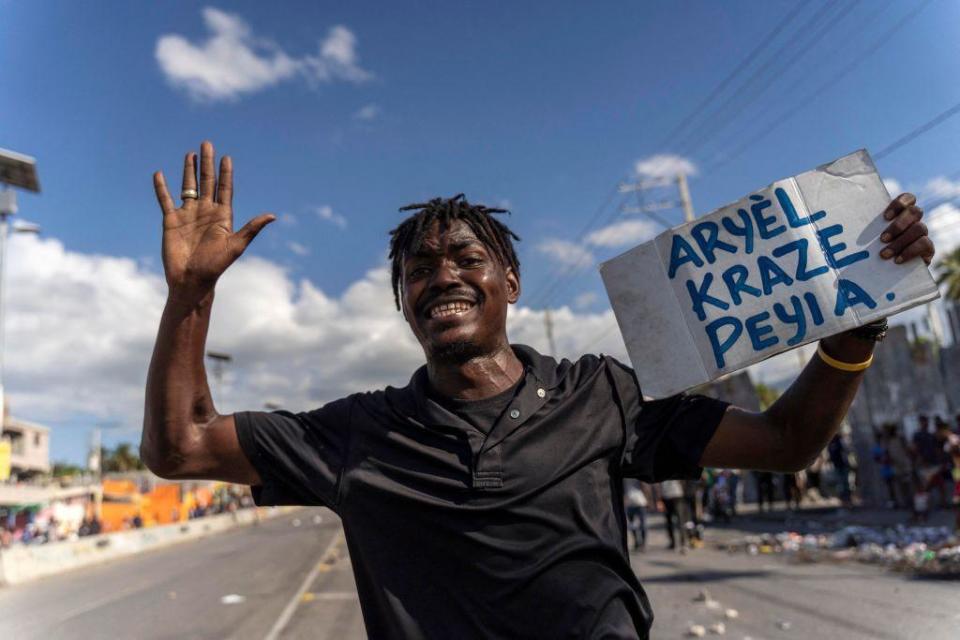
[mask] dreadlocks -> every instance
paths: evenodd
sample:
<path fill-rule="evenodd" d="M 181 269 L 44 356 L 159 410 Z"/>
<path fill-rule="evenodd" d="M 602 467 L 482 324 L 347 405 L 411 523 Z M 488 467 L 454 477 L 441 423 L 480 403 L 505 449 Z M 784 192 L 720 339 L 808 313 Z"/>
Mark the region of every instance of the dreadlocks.
<path fill-rule="evenodd" d="M 418 210 L 389 233 L 391 237 L 389 258 L 392 262 L 392 283 L 396 306 L 400 309 L 400 285 L 404 255 L 418 252 L 425 237 L 432 227 L 434 222 L 439 221 L 442 229 L 449 228 L 453 221 L 460 220 L 467 224 L 478 238 L 497 258 L 503 266 L 511 268 L 519 278 L 519 262 L 511 239 L 519 241 L 519 237 L 504 224 L 490 214 L 510 213 L 505 209 L 470 204 L 461 193 L 447 199 L 435 198 L 425 203 L 411 204 L 400 208 L 399 211 Z"/>

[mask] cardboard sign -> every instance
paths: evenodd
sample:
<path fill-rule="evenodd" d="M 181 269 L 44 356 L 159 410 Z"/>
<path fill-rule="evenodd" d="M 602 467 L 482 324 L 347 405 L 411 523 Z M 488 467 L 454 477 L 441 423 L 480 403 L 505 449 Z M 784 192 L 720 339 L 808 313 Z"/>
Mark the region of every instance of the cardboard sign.
<path fill-rule="evenodd" d="M 658 237 L 600 265 L 600 271 L 629 354 L 645 395 L 660 398 L 688 389 L 795 347 L 883 318 L 939 297 L 938 289 L 925 264 L 918 258 L 901 265 L 878 257 L 885 244 L 878 238 L 889 223 L 881 215 L 891 200 L 866 150 L 861 150 L 809 172 L 776 182 L 710 214 L 662 233 Z"/>

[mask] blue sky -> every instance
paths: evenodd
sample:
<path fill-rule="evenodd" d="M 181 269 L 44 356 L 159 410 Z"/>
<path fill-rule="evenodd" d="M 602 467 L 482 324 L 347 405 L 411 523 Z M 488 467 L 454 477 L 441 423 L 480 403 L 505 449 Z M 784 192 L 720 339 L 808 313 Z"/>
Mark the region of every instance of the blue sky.
<path fill-rule="evenodd" d="M 863 54 L 878 37 L 919 6 L 920 2 L 798 3 L 770 2 L 448 3 L 237 2 L 228 4 L 20 2 L 0 1 L 0 42 L 5 100 L 0 101 L 0 146 L 37 157 L 43 194 L 20 196 L 21 217 L 42 225 L 44 238 L 58 240 L 65 255 L 130 258 L 140 278 L 161 275 L 159 215 L 149 177 L 159 167 L 176 189 L 183 154 L 207 137 L 236 162 L 236 226 L 264 210 L 282 216 L 256 240 L 249 254 L 279 268 L 297 299 L 303 282 L 346 305 L 348 292 L 385 261 L 386 232 L 401 219 L 397 206 L 462 191 L 473 201 L 510 206 L 509 223 L 524 240 L 519 246 L 526 297 L 536 307 L 564 307 L 593 316 L 609 309 L 593 264 L 627 248 L 577 235 L 616 182 L 635 175 L 638 161 L 669 153 L 692 168 L 691 189 L 696 212 L 707 213 L 750 190 L 865 146 L 875 152 L 960 101 L 960 3 L 934 0 L 872 54 Z M 112 421 L 127 425 L 124 439 L 137 438 L 133 401 L 95 411 L 96 403 L 42 410 L 43 388 L 17 382 L 17 366 L 8 357 L 7 385 L 13 413 L 55 425 L 54 457 L 78 459 L 91 423 Z M 882 173 L 907 188 L 929 191 L 932 180 L 960 172 L 960 116 L 945 123 L 877 162 Z M 761 81 L 720 97 L 673 140 L 664 138 L 794 9 L 797 14 L 728 88 L 737 87 L 759 69 Z M 800 104 L 797 113 L 735 158 L 722 157 Z M 810 99 L 811 92 L 852 60 L 863 61 L 838 83 Z M 611 205 L 591 231 L 623 220 Z M 144 336 L 155 330 L 156 315 L 145 314 Z M 577 250 L 585 253 L 575 269 L 564 265 Z M 708 117 L 729 95 L 733 97 L 716 118 Z M 682 219 L 676 209 L 663 214 L 674 224 Z M 11 318 L 20 304 L 11 288 Z M 150 340 L 138 335 L 139 354 Z M 8 326 L 8 343 L 21 335 Z"/>

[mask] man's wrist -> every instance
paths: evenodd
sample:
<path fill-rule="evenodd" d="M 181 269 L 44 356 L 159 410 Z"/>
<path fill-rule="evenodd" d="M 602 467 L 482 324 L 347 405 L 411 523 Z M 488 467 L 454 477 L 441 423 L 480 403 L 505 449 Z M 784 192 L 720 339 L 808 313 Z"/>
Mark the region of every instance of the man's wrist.
<path fill-rule="evenodd" d="M 848 332 L 853 337 L 866 341 L 875 343 L 883 340 L 887 333 L 889 326 L 886 318 L 881 319 L 853 329 Z"/>
<path fill-rule="evenodd" d="M 189 311 L 210 306 L 214 297 L 214 288 L 177 287 L 168 289 L 167 306 L 173 307 L 177 309 Z"/>
<path fill-rule="evenodd" d="M 850 363 L 858 363 L 866 361 L 873 353 L 875 342 L 862 339 L 853 335 L 851 330 L 822 339 L 821 344 L 828 356 L 840 361 Z"/>

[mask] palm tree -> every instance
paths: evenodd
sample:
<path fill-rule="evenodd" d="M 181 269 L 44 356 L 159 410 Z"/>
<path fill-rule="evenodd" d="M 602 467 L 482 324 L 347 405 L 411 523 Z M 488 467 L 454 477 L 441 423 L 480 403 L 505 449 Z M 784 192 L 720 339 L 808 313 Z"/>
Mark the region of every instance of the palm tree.
<path fill-rule="evenodd" d="M 957 247 L 939 262 L 936 267 L 939 274 L 936 281 L 939 286 L 946 285 L 945 298 L 955 301 L 960 302 L 960 247 Z"/>

